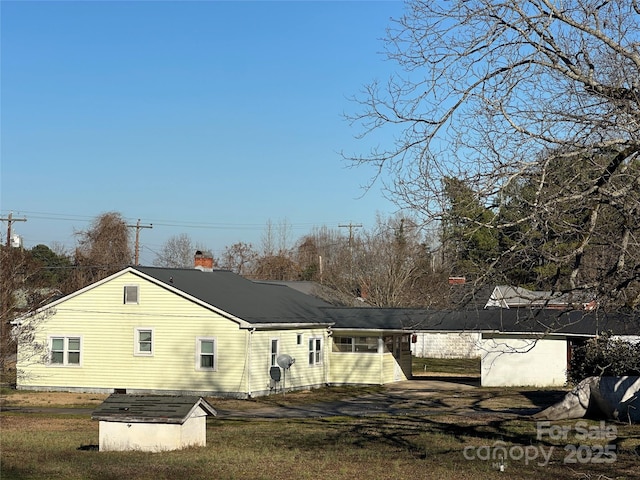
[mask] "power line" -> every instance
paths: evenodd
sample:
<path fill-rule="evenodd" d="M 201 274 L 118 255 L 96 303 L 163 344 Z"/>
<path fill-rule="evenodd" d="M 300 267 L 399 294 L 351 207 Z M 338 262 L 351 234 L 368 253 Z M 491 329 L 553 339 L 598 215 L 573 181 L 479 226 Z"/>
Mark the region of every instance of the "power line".
<path fill-rule="evenodd" d="M 194 222 L 168 219 L 151 219 L 152 225 L 159 226 L 206 229 L 216 229 L 220 230 L 229 229 L 264 229 L 265 223 L 211 223 L 196 221 Z M 28 214 L 30 218 L 46 220 L 66 221 L 87 222 L 93 221 L 96 217 L 92 216 L 33 211 L 21 211 L 21 213 Z M 311 227 L 321 224 L 328 225 L 334 224 L 337 222 L 306 222 L 302 223 L 288 224 L 288 226 L 294 229 L 299 229 Z M 132 221 L 133 219 L 130 217 L 124 220 Z"/>

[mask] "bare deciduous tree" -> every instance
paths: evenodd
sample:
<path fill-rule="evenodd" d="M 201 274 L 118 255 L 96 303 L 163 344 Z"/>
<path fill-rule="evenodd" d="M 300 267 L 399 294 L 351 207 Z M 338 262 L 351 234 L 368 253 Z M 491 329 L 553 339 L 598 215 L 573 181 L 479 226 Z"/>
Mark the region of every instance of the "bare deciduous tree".
<path fill-rule="evenodd" d="M 20 248 L 0 246 L 0 367 L 3 381 L 13 382 L 17 373 L 15 369 L 17 341 L 18 337 L 12 334 L 12 323 L 19 317 L 37 309 L 50 301 L 52 296 L 60 292 L 51 288 L 52 284 L 44 280 L 42 273 L 42 264 L 34 258 L 31 252 Z M 33 322 L 30 329 L 24 329 L 22 333 L 23 337 L 29 339 L 37 322 Z"/>
<path fill-rule="evenodd" d="M 76 268 L 75 288 L 78 289 L 103 278 L 131 264 L 132 260 L 131 235 L 126 223 L 120 214 L 116 212 L 103 213 L 96 218 L 88 230 L 77 233 L 79 239 L 75 254 Z"/>
<path fill-rule="evenodd" d="M 432 306 L 443 300 L 443 291 L 448 287 L 441 275 L 434 275 L 432 268 L 431 254 L 426 247 L 423 236 L 413 220 L 400 216 L 386 219 L 378 217 L 376 227 L 370 231 L 364 231 L 360 238 L 356 256 L 354 260 L 353 273 L 362 295 L 369 304 L 381 307 L 405 307 Z"/>
<path fill-rule="evenodd" d="M 425 221 L 441 221 L 447 209 L 444 178 L 456 178 L 476 193 L 481 203 L 495 214 L 486 219 L 468 218 L 467 222 L 506 232 L 517 230 L 512 240 L 489 265 L 489 269 L 510 261 L 513 254 L 537 250 L 535 256 L 548 257 L 559 265 L 554 274 L 565 277 L 554 283 L 570 290 L 589 290 L 617 304 L 640 305 L 639 215 L 640 187 L 640 7 L 638 1 L 550 0 L 462 0 L 443 2 L 412 0 L 407 5 L 407 13 L 389 28 L 386 45 L 388 58 L 400 67 L 386 84 L 371 83 L 357 100 L 363 110 L 351 117 L 365 135 L 383 129 L 393 132 L 396 142 L 363 155 L 347 156 L 353 163 L 377 166 L 380 178 L 388 173 L 393 180 L 385 186 L 399 205 L 421 213 Z M 563 225 L 574 233 L 572 242 L 567 242 L 563 251 L 548 252 L 544 227 L 569 209 L 586 213 L 573 225 Z M 583 159 L 595 159 L 584 166 L 590 170 L 578 180 L 570 175 L 566 177 L 563 189 L 553 191 L 548 184 L 560 167 Z M 606 230 L 606 247 L 613 251 L 596 275 L 586 275 L 585 252 L 597 246 Z M 500 215 L 504 205 L 522 200 L 528 202 L 520 217 Z M 535 178 L 531 197 L 513 198 L 514 185 Z M 615 211 L 620 220 L 611 225 L 603 211 Z"/>
<path fill-rule="evenodd" d="M 221 264 L 221 268 L 229 270 L 240 275 L 245 275 L 251 272 L 258 254 L 250 243 L 238 242 L 230 246 L 226 247 L 222 255 Z"/>
<path fill-rule="evenodd" d="M 255 266 L 251 274 L 252 278 L 259 280 L 296 281 L 300 279 L 300 273 L 298 265 L 290 256 L 281 254 L 282 255 L 260 256 L 256 259 Z"/>
<path fill-rule="evenodd" d="M 41 331 L 45 324 L 46 320 L 56 313 L 54 308 L 46 308 L 37 314 L 31 312 L 16 320 L 11 332 L 11 340 L 16 347 L 16 364 L 15 377 L 16 381 L 27 379 L 28 375 L 25 369 L 32 365 L 41 364 L 46 363 L 49 359 L 50 353 L 49 346 L 46 342 L 46 338 Z M 16 367 L 20 364 L 20 368 Z"/>
<path fill-rule="evenodd" d="M 291 226 L 285 218 L 275 225 L 269 218 L 265 226 L 265 230 L 262 237 L 262 254 L 264 257 L 268 257 L 276 255 L 283 255 L 284 252 L 288 252 L 290 248 Z"/>
<path fill-rule="evenodd" d="M 194 266 L 194 255 L 197 250 L 206 250 L 195 246 L 189 235 L 183 233 L 171 237 L 162 245 L 160 251 L 152 263 L 156 266 L 174 268 L 188 268 Z"/>

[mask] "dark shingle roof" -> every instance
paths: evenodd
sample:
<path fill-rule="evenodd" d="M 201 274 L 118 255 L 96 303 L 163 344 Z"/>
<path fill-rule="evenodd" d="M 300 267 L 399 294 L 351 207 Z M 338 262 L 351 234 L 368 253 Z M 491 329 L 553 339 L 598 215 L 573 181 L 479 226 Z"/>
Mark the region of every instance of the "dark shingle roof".
<path fill-rule="evenodd" d="M 92 420 L 138 423 L 164 423 L 181 424 L 185 422 L 197 408 L 201 408 L 207 415 L 216 415 L 217 413 L 213 407 L 201 397 L 191 396 L 144 395 L 112 394 L 99 406 L 92 412 Z"/>
<path fill-rule="evenodd" d="M 250 323 L 328 323 L 320 308 L 331 304 L 285 286 L 259 283 L 248 280 L 232 272 L 219 270 L 211 272 L 205 272 L 194 269 L 178 269 L 135 266 L 133 268 L 163 283 Z"/>
<path fill-rule="evenodd" d="M 402 330 L 413 329 L 416 324 L 421 324 L 428 310 L 418 309 L 390 308 L 369 308 L 365 307 L 353 308 L 343 307 L 345 308 L 336 307 L 334 308 L 322 308 L 326 314 L 334 323 L 333 328 L 352 329 L 364 329 L 377 330 L 381 329 L 398 330 Z"/>
<path fill-rule="evenodd" d="M 307 295 L 315 297 L 332 305 L 350 307 L 362 306 L 362 300 L 352 295 L 346 294 L 330 287 L 313 281 L 288 281 L 256 280 L 257 283 L 284 285 Z"/>
<path fill-rule="evenodd" d="M 551 309 L 485 309 L 481 307 L 473 309 L 449 311 L 422 309 L 354 307 L 336 307 L 311 295 L 306 294 L 284 285 L 251 281 L 229 271 L 204 272 L 196 269 L 176 269 L 149 267 L 132 267 L 168 286 L 175 288 L 210 305 L 252 324 L 285 324 L 304 323 L 320 325 L 332 325 L 335 329 L 454 331 L 487 331 L 521 333 L 556 333 L 580 335 L 594 335 L 608 330 L 618 335 L 640 335 L 640 319 L 638 315 L 608 314 L 598 310 L 590 312 L 576 310 L 567 312 Z"/>
<path fill-rule="evenodd" d="M 507 333 L 550 333 L 584 335 L 595 335 L 605 331 L 610 331 L 618 335 L 640 335 L 640 318 L 636 315 L 626 315 L 618 313 L 608 313 L 600 311 L 586 312 L 581 310 L 561 311 L 554 309 L 489 309 L 473 311 L 434 311 L 425 313 L 421 322 L 414 327 L 419 330 L 448 331 L 491 331 Z"/>

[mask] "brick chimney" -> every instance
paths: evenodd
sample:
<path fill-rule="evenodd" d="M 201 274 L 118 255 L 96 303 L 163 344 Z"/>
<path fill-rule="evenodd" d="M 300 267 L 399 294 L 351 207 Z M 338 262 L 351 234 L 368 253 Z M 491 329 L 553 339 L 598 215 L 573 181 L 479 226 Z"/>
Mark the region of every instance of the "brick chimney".
<path fill-rule="evenodd" d="M 205 252 L 199 250 L 195 252 L 194 263 L 194 268 L 203 271 L 208 272 L 212 272 L 214 267 L 213 256 L 211 253 Z"/>

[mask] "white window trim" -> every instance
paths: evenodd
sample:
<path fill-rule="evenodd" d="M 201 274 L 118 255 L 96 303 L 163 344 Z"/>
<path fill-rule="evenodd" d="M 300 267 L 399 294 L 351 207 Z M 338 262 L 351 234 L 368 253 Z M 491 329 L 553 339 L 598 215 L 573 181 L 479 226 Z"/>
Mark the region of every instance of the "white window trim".
<path fill-rule="evenodd" d="M 126 305 L 138 305 L 140 302 L 140 290 L 139 285 L 134 284 L 130 284 L 128 285 L 124 285 L 123 292 L 123 303 Z M 128 287 L 129 288 L 135 288 L 136 290 L 136 301 L 128 301 L 127 292 Z"/>
<path fill-rule="evenodd" d="M 134 327 L 134 356 L 142 356 L 149 357 L 154 355 L 155 347 L 155 331 L 153 327 Z M 139 333 L 143 331 L 151 331 L 151 352 L 141 351 L 140 348 Z"/>
<path fill-rule="evenodd" d="M 357 343 L 356 338 L 363 338 L 363 336 L 337 335 L 332 337 L 335 344 L 338 345 L 347 345 L 335 343 L 335 338 L 349 338 L 352 340 L 351 345 L 351 351 L 337 351 L 331 353 L 338 354 L 352 354 L 367 355 L 378 354 L 383 353 L 384 349 L 384 340 L 381 344 L 381 339 L 378 337 L 377 347 L 375 351 L 356 351 L 356 347 L 363 344 Z"/>
<path fill-rule="evenodd" d="M 82 367 L 84 355 L 83 352 L 83 336 L 74 334 L 53 334 L 48 336 L 48 357 L 47 366 L 57 368 L 69 367 L 74 368 Z M 70 338 L 78 338 L 80 342 L 79 351 L 79 363 L 69 363 L 68 358 L 69 350 L 68 346 Z M 52 363 L 53 343 L 53 339 L 63 339 L 64 343 L 63 352 L 63 363 Z"/>
<path fill-rule="evenodd" d="M 218 347 L 217 337 L 197 337 L 196 340 L 195 353 L 196 351 L 195 360 L 195 366 L 196 370 L 201 371 L 206 371 L 208 372 L 217 371 L 218 364 L 217 345 Z M 214 349 L 213 350 L 213 368 L 201 367 L 201 341 L 212 341 Z"/>
<path fill-rule="evenodd" d="M 308 338 L 308 342 L 313 342 L 314 349 L 308 349 L 308 354 L 314 353 L 314 357 L 313 362 L 308 362 L 309 367 L 320 366 L 323 364 L 324 348 L 324 338 L 320 336 L 311 336 Z M 319 349 L 316 350 L 316 341 L 320 341 Z M 316 358 L 320 359 L 316 361 Z"/>
<path fill-rule="evenodd" d="M 280 353 L 280 338 L 276 337 L 272 337 L 270 340 L 269 345 L 269 367 L 278 366 L 277 359 Z M 273 341 L 277 341 L 277 347 L 276 351 L 274 356 L 274 354 L 272 348 Z"/>

